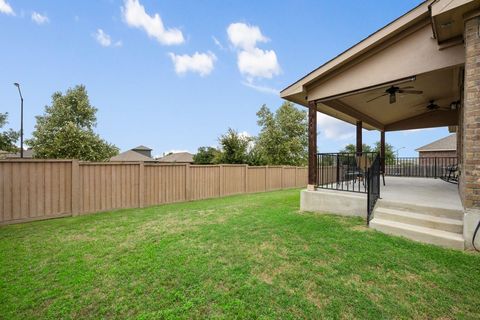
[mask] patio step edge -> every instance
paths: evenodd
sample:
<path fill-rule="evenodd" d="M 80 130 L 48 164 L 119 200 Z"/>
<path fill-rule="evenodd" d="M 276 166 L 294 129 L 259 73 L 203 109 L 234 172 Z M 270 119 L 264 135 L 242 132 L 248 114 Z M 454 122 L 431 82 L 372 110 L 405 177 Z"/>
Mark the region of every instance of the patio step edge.
<path fill-rule="evenodd" d="M 441 246 L 446 248 L 450 248 L 464 250 L 465 246 L 463 235 L 458 234 L 441 230 L 424 227 L 403 223 L 376 218 L 374 218 L 370 223 L 370 227 L 376 230 L 387 234 L 404 237 L 416 241 Z"/>
<path fill-rule="evenodd" d="M 388 201 L 389 200 L 379 199 L 377 202 L 377 207 L 389 208 L 390 209 L 406 211 L 427 214 L 434 216 L 458 220 L 463 221 L 464 214 L 463 209 L 454 209 L 437 207 L 425 206 L 414 204 L 402 202 Z"/>
<path fill-rule="evenodd" d="M 422 227 L 425 227 L 459 234 L 463 234 L 463 221 L 456 219 L 454 219 L 427 214 L 415 212 L 381 207 L 377 207 L 374 212 L 374 217 L 384 220 L 395 221 L 397 222 L 415 225 Z"/>

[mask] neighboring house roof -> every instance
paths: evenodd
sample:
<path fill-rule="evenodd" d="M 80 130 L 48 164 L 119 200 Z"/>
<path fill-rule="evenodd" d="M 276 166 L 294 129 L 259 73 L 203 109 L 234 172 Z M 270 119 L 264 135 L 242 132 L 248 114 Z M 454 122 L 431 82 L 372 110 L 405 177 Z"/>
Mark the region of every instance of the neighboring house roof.
<path fill-rule="evenodd" d="M 34 153 L 32 149 L 28 149 L 23 151 L 23 158 L 33 158 Z M 14 159 L 19 158 L 21 157 L 20 152 L 16 152 L 18 153 L 8 153 L 4 156 L 8 159 Z"/>
<path fill-rule="evenodd" d="M 420 152 L 429 151 L 456 151 L 457 147 L 457 143 L 456 134 L 452 134 L 448 136 L 440 139 L 428 144 L 418 148 L 414 151 Z"/>
<path fill-rule="evenodd" d="M 159 162 L 168 162 L 187 163 L 193 163 L 193 154 L 192 154 L 188 152 L 180 152 L 178 153 L 174 153 L 170 154 L 158 159 Z"/>
<path fill-rule="evenodd" d="M 142 145 L 138 146 L 134 148 L 130 149 L 133 150 L 137 150 L 148 151 L 152 151 L 152 149 Z"/>
<path fill-rule="evenodd" d="M 155 160 L 151 158 L 132 150 L 129 150 L 111 158 L 110 157 L 110 161 L 125 161 L 123 162 L 132 161 L 141 161 L 139 162 L 146 161 L 155 161 Z"/>

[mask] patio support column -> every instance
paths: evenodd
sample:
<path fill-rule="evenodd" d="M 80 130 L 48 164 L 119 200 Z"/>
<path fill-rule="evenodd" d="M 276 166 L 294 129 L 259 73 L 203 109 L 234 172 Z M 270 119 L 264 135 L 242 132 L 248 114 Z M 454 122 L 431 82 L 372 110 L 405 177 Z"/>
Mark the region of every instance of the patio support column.
<path fill-rule="evenodd" d="M 464 223 L 464 236 L 467 247 L 471 247 L 474 230 L 480 220 L 480 87 L 480 10 L 470 14 L 465 20 L 464 32 L 465 56 L 464 102 L 461 111 L 463 115 L 462 126 L 460 132 L 462 136 L 463 146 L 462 155 L 463 159 L 462 163 L 460 179 L 460 194 L 465 208 Z M 480 248 L 480 237 L 477 236 L 476 246 Z"/>
<path fill-rule="evenodd" d="M 381 172 L 384 173 L 385 171 L 385 131 L 383 130 L 381 130 L 380 135 L 380 152 L 381 168 Z"/>
<path fill-rule="evenodd" d="M 315 190 L 317 183 L 317 175 L 318 171 L 317 166 L 317 116 L 316 101 L 311 101 L 307 104 L 309 105 L 308 120 L 308 139 L 309 143 L 308 150 L 308 181 L 307 190 L 311 191 Z"/>
<path fill-rule="evenodd" d="M 356 124 L 356 152 L 358 155 L 362 153 L 363 152 L 362 145 L 362 121 L 357 121 Z"/>

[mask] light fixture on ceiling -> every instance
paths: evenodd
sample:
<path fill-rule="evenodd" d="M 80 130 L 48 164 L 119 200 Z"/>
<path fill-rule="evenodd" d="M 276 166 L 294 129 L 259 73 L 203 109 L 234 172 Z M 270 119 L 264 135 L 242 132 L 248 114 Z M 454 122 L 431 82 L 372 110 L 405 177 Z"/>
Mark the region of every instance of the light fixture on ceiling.
<path fill-rule="evenodd" d="M 458 100 L 456 101 L 454 101 L 450 103 L 450 109 L 452 110 L 456 110 L 460 108 L 460 101 Z"/>

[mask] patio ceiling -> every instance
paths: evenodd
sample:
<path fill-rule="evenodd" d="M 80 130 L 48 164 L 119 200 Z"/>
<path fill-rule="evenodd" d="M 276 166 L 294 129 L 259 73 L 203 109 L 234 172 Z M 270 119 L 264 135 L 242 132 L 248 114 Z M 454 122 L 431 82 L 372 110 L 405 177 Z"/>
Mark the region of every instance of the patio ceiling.
<path fill-rule="evenodd" d="M 389 131 L 456 125 L 458 121 L 457 110 L 450 110 L 450 104 L 458 100 L 460 95 L 459 84 L 461 68 L 449 68 L 418 75 L 393 84 L 401 88 L 410 86 L 412 90 L 424 91 L 422 94 L 397 94 L 396 103 L 389 104 L 389 96 L 384 96 L 369 102 L 370 100 L 382 95 L 391 84 L 376 87 L 370 90 L 366 90 L 317 103 L 317 109 L 321 112 L 353 124 L 358 120 L 363 121 L 365 128 Z M 431 101 L 438 105 L 439 109 L 432 111 L 428 110 L 427 106 Z"/>

